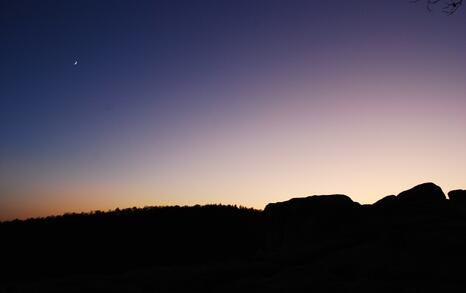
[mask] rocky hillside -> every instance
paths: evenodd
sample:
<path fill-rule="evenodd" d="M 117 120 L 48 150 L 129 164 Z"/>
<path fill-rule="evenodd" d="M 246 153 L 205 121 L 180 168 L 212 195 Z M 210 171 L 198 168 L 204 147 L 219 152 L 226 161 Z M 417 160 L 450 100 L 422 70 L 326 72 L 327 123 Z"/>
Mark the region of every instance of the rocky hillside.
<path fill-rule="evenodd" d="M 9 292 L 40 291 L 49 292 L 76 291 L 157 292 L 235 292 L 239 291 L 254 292 L 267 290 L 273 292 L 311 290 L 322 292 L 414 292 L 459 290 L 466 285 L 466 190 L 449 191 L 448 198 L 439 186 L 426 182 L 396 195 L 389 195 L 370 205 L 361 205 L 345 195 L 325 195 L 296 198 L 283 202 L 269 204 L 263 211 L 227 206 L 209 206 L 153 208 L 120 210 L 104 213 L 84 214 L 0 223 L 2 280 L 0 289 Z"/>

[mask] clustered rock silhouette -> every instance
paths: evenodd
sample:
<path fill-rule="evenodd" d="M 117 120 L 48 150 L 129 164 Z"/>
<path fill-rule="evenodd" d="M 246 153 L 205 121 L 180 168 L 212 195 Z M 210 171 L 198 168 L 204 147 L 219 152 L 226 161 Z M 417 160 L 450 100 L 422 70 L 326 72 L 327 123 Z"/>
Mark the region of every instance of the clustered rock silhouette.
<path fill-rule="evenodd" d="M 447 198 L 440 187 L 432 183 L 425 183 L 396 195 L 389 195 L 371 205 L 362 205 L 341 194 L 295 198 L 288 201 L 270 204 L 262 211 L 233 206 L 215 205 L 184 207 L 151 207 L 58 216 L 0 223 L 0 274 L 0 292 L 259 292 L 263 291 L 274 292 L 313 290 L 317 292 L 394 292 L 457 291 L 466 287 L 466 190 L 449 191 Z"/>

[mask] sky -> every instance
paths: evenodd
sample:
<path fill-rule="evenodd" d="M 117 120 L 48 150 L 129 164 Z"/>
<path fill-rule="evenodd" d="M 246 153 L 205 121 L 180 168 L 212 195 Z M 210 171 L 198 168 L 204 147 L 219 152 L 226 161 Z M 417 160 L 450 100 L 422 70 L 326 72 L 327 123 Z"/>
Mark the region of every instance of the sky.
<path fill-rule="evenodd" d="M 422 182 L 435 182 L 446 191 L 466 187 L 466 38 L 466 12 L 462 9 L 448 17 L 438 9 L 429 14 L 424 4 L 401 0 L 307 1 L 250 0 L 72 1 L 0 0 L 0 220 L 34 217 L 74 212 L 158 205 L 185 205 L 215 203 L 234 204 L 261 209 L 268 203 L 308 195 L 342 193 L 361 203 L 371 203 L 389 194 L 396 194 Z"/>

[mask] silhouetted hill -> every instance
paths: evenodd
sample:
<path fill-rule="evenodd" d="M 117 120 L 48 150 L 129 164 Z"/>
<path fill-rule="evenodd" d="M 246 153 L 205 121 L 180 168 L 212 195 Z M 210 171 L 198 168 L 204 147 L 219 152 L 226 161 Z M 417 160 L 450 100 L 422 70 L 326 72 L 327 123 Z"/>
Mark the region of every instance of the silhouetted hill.
<path fill-rule="evenodd" d="M 267 205 L 264 211 L 220 205 L 185 207 L 157 207 L 77 214 L 0 223 L 1 271 L 0 291 L 13 292 L 208 292 L 284 292 L 305 290 L 320 292 L 394 292 L 459 291 L 466 285 L 466 196 L 463 190 L 450 191 L 448 200 L 441 188 L 432 183 L 424 183 L 399 194 L 385 197 L 371 205 L 360 205 L 344 195 L 311 196 Z"/>
<path fill-rule="evenodd" d="M 266 222 L 265 237 L 267 250 L 276 254 L 285 254 L 288 258 L 292 255 L 296 255 L 300 258 L 303 251 L 309 251 L 311 247 L 320 246 L 339 245 L 343 243 L 335 243 L 335 237 L 340 237 L 348 232 L 347 227 L 350 223 L 356 225 L 357 221 L 360 204 L 353 202 L 348 196 L 338 194 L 336 195 L 314 196 L 303 198 L 295 198 L 285 202 L 276 203 L 267 205 L 263 213 L 265 224 Z"/>
<path fill-rule="evenodd" d="M 424 183 L 402 192 L 398 194 L 397 199 L 402 203 L 432 203 L 441 202 L 446 199 L 445 195 L 440 187 L 432 183 Z"/>
<path fill-rule="evenodd" d="M 210 205 L 189 207 L 155 207 L 127 209 L 108 212 L 96 212 L 88 214 L 70 214 L 61 216 L 2 223 L 0 229 L 3 241 L 0 245 L 2 253 L 2 268 L 5 274 L 14 277 L 28 277 L 64 275 L 74 273 L 97 273 L 120 272 L 132 268 L 142 267 L 154 264 L 167 264 L 196 263 L 208 261 L 219 261 L 252 255 L 258 248 L 259 241 L 257 231 L 261 229 L 255 225 L 259 212 L 252 209 L 238 208 L 233 206 Z"/>
<path fill-rule="evenodd" d="M 466 203 L 466 190 L 453 190 L 448 193 L 449 199 L 455 202 L 457 202 Z"/>

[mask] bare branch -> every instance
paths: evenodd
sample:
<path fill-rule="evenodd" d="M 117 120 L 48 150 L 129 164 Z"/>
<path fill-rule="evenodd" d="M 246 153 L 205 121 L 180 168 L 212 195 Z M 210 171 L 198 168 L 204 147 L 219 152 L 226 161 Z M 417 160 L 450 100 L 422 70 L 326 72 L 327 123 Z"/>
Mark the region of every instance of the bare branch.
<path fill-rule="evenodd" d="M 447 15 L 451 15 L 455 13 L 463 3 L 463 0 L 411 0 L 412 3 L 425 2 L 427 10 L 430 12 L 433 10 L 433 7 L 440 3 L 444 3 L 444 5 L 442 9 L 442 12 L 446 13 Z"/>
<path fill-rule="evenodd" d="M 444 8 L 443 7 L 443 12 L 448 13 L 446 14 L 451 15 L 456 12 L 461 5 L 462 5 L 463 1 L 464 0 L 449 0 L 448 3 L 447 2 Z"/>

